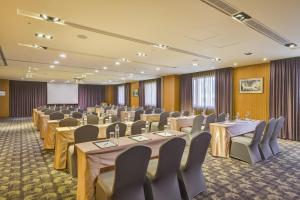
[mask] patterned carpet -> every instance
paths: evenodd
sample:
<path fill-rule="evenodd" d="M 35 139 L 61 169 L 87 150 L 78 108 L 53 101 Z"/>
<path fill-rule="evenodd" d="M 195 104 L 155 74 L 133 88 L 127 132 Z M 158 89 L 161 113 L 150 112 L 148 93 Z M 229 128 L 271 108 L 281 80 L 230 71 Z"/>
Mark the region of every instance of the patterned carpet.
<path fill-rule="evenodd" d="M 42 142 L 39 138 L 39 133 L 35 131 L 30 118 L 0 119 L 0 200 L 9 199 L 9 200 L 20 199 L 76 199 L 76 180 L 64 171 L 58 171 L 53 169 L 53 151 L 46 151 L 42 149 Z M 204 172 L 208 189 L 206 193 L 200 195 L 195 199 L 269 199 L 273 200 L 278 199 L 300 199 L 300 142 L 295 142 L 281 140 L 282 153 L 278 156 L 266 161 L 251 166 L 241 161 L 233 159 L 213 158 L 209 153 L 203 167 Z"/>

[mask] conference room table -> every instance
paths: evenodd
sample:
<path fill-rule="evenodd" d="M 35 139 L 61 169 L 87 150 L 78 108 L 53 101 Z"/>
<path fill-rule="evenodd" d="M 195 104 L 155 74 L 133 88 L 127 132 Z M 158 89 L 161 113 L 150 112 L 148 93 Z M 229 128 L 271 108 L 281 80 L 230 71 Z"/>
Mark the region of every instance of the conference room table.
<path fill-rule="evenodd" d="M 193 121 L 195 117 L 196 116 L 181 116 L 179 117 L 169 117 L 168 120 L 169 125 L 170 123 L 170 128 L 171 130 L 175 130 L 179 131 L 182 129 L 180 128 L 191 127 L 193 126 Z"/>
<path fill-rule="evenodd" d="M 180 137 L 185 138 L 186 133 L 181 132 L 172 130 L 168 130 L 167 133 L 172 135 L 166 136 L 164 132 L 160 132 L 161 136 L 156 133 L 148 133 L 141 135 L 149 139 L 145 141 L 138 141 L 128 137 L 113 138 L 109 140 L 103 141 L 102 144 L 107 143 L 107 144 L 111 143 L 117 146 L 104 147 L 106 146 L 99 147 L 95 145 L 95 141 L 93 142 L 80 143 L 75 145 L 77 150 L 78 175 L 77 186 L 77 200 L 90 200 L 95 198 L 95 187 L 97 176 L 102 172 L 108 169 L 110 169 L 115 165 L 115 161 L 118 155 L 128 148 L 138 145 L 144 145 L 150 147 L 152 150 L 151 158 L 156 158 L 159 154 L 159 149 L 162 144 L 168 140 L 174 137 Z M 139 138 L 139 135 L 135 136 Z"/>
<path fill-rule="evenodd" d="M 233 121 L 228 121 L 216 123 L 210 123 L 211 143 L 211 154 L 214 156 L 220 157 L 229 158 L 230 153 L 230 149 L 231 139 L 233 137 L 239 136 L 250 132 L 253 132 L 260 121 L 258 120 L 237 120 Z"/>
<path fill-rule="evenodd" d="M 128 118 L 126 119 L 133 121 L 135 116 L 135 111 L 121 111 L 121 121 L 127 121 L 124 119 Z"/>
<path fill-rule="evenodd" d="M 73 143 L 74 143 L 74 131 L 81 126 L 76 126 L 74 127 L 57 127 L 55 133 L 55 144 L 54 165 L 54 169 L 66 169 L 67 160 L 67 156 L 68 146 Z M 94 125 L 99 128 L 98 139 L 102 139 L 106 138 L 106 130 L 110 123 L 106 124 L 102 124 Z M 127 126 L 126 135 L 130 135 L 132 122 L 128 121 L 129 122 L 124 122 Z"/>
<path fill-rule="evenodd" d="M 37 126 L 38 112 L 38 110 L 37 109 L 33 109 L 32 116 L 32 120 L 34 124 L 34 126 L 38 127 Z"/>
<path fill-rule="evenodd" d="M 160 114 L 158 113 L 151 114 L 153 113 L 149 114 L 141 114 L 140 116 L 141 120 L 151 122 L 159 122 L 160 118 Z"/>

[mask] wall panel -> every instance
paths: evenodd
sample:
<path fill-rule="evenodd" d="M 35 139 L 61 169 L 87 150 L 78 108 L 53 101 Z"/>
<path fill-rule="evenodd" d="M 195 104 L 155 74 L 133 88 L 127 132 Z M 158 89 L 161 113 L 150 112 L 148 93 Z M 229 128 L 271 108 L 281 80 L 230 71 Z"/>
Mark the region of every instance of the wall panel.
<path fill-rule="evenodd" d="M 9 80 L 5 80 L 1 79 L 0 82 L 0 91 L 4 91 L 5 92 L 5 96 L 0 96 L 0 117 L 8 117 L 9 115 Z"/>

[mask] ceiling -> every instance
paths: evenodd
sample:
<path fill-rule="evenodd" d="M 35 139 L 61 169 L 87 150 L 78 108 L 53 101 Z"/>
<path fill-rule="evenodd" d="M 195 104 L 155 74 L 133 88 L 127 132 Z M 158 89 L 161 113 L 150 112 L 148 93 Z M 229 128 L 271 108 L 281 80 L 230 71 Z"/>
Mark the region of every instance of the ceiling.
<path fill-rule="evenodd" d="M 149 1 L 133 0 L 91 0 L 87 1 L 61 0 L 12 0 L 4 2 L 0 8 L 0 44 L 8 65 L 0 67 L 0 78 L 18 80 L 67 82 L 73 82 L 75 77 L 84 78 L 83 82 L 89 84 L 113 84 L 155 78 L 164 75 L 188 73 L 226 67 L 234 67 L 233 62 L 238 66 L 254 64 L 263 62 L 263 58 L 270 60 L 299 56 L 300 48 L 288 48 L 253 30 L 199 0 L 153 0 Z M 226 0 L 234 7 L 247 13 L 289 40 L 300 45 L 300 28 L 299 24 L 300 12 L 300 0 Z M 33 15 L 42 13 L 58 17 L 66 22 L 66 25 L 56 24 L 17 14 L 17 9 L 21 13 L 32 12 Z M 34 33 L 43 33 L 52 35 L 54 39 L 48 40 L 35 37 Z M 19 44 L 36 44 L 47 47 L 47 50 L 27 47 Z M 164 49 L 158 48 L 151 44 L 165 44 L 170 48 Z M 144 57 L 136 56 L 137 52 L 142 52 L 148 55 Z M 245 51 L 254 53 L 249 56 L 244 55 Z M 86 39 L 80 39 L 78 35 L 86 36 Z M 221 61 L 212 60 L 211 58 L 221 58 Z M 67 56 L 63 59 L 58 55 L 63 54 Z M 56 59 L 60 64 L 53 63 Z M 192 66 L 195 62 L 199 66 Z M 121 65 L 115 65 L 118 61 Z M 120 59 L 125 58 L 125 62 Z M 49 68 L 53 64 L 54 68 Z"/>

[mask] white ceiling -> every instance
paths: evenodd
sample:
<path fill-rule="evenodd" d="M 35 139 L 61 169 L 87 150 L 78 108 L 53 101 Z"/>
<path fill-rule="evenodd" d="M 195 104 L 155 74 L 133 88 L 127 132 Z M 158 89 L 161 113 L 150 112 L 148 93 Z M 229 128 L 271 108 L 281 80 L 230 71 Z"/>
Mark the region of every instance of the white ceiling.
<path fill-rule="evenodd" d="M 79 77 L 86 73 L 84 83 L 99 84 L 107 84 L 154 78 L 164 75 L 185 73 L 201 71 L 223 67 L 232 67 L 235 61 L 240 66 L 258 63 L 265 57 L 269 60 L 291 57 L 300 56 L 300 48 L 291 49 L 279 44 L 229 17 L 199 0 L 153 0 L 149 1 L 137 0 L 76 0 L 13 0 L 7 1 L 1 0 L 0 15 L 0 43 L 9 66 L 0 66 L 0 78 L 20 80 L 47 81 L 53 80 L 57 82 L 72 81 L 74 77 Z M 230 4 L 257 19 L 287 39 L 300 45 L 300 28 L 299 24 L 300 14 L 300 0 L 227 0 Z M 139 43 L 76 28 L 66 25 L 59 25 L 28 17 L 17 15 L 17 9 L 37 13 L 43 13 L 61 18 L 65 21 L 153 43 L 160 43 L 183 50 L 214 58 L 221 58 L 222 62 L 213 61 L 182 53 L 157 48 L 153 46 Z M 48 47 L 48 50 L 41 50 L 17 45 L 18 43 L 29 44 L 37 44 Z M 38 39 L 33 35 L 38 32 L 50 34 L 55 38 L 51 40 Z M 124 57 L 132 61 L 117 66 L 113 63 Z M 32 78 L 28 79 L 24 77 L 30 65 L 33 74 Z M 48 66 L 58 59 L 61 63 L 52 69 Z M 136 56 L 136 52 L 143 52 L 148 55 L 144 57 Z M 64 53 L 68 56 L 64 59 L 59 58 L 59 53 Z M 78 39 L 79 34 L 86 35 L 88 39 Z M 252 56 L 245 56 L 243 52 L 253 52 Z M 200 66 L 192 66 L 195 61 Z M 103 66 L 107 66 L 108 70 L 103 70 Z M 159 72 L 155 69 L 159 67 Z M 95 73 L 96 68 L 99 72 Z"/>

